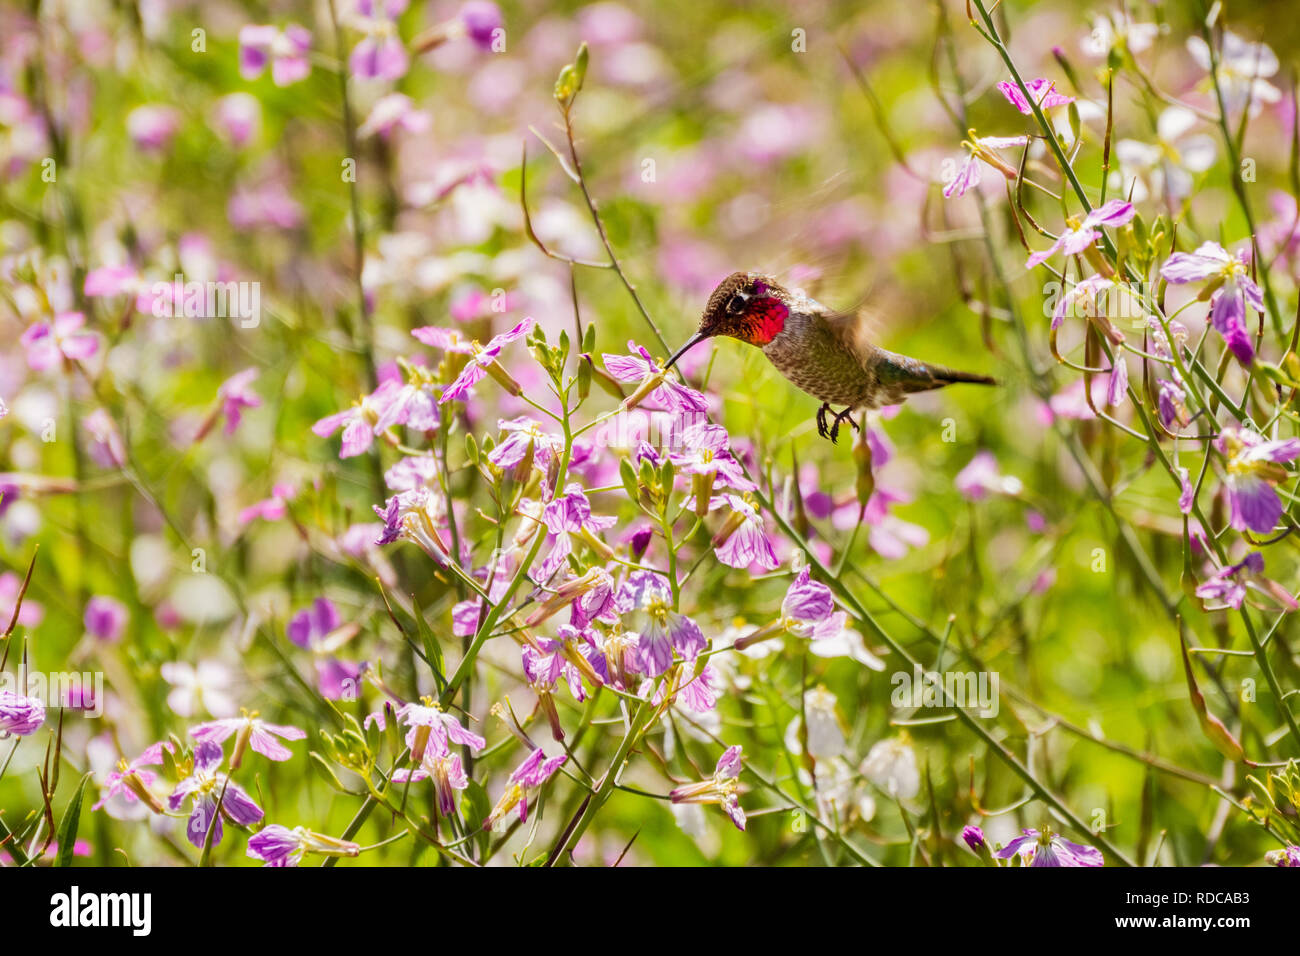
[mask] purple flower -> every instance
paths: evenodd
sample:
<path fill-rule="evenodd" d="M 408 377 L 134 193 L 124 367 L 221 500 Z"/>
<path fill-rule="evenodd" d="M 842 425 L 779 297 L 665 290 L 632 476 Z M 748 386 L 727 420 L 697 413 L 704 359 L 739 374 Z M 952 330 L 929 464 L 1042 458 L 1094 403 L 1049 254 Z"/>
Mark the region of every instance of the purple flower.
<path fill-rule="evenodd" d="M 707 642 L 700 628 L 691 618 L 672 609 L 673 601 L 671 589 L 665 577 L 651 571 L 633 571 L 618 594 L 618 603 L 624 613 L 635 613 L 638 626 L 641 669 L 648 676 L 656 678 L 671 666 L 674 649 L 686 660 L 693 660 L 706 647 Z"/>
<path fill-rule="evenodd" d="M 117 770 L 109 773 L 105 781 L 105 787 L 100 799 L 91 809 L 98 810 L 114 797 L 121 796 L 127 803 L 142 801 L 156 813 L 164 813 L 163 807 L 150 789 L 157 775 L 143 767 L 162 765 L 164 750 L 173 751 L 173 745 L 168 742 L 156 742 L 144 750 L 140 756 L 129 762 L 124 758 L 119 761 Z"/>
<path fill-rule="evenodd" d="M 390 93 L 376 101 L 365 121 L 357 128 L 358 137 L 362 139 L 377 135 L 387 140 L 394 129 L 399 128 L 408 133 L 421 133 L 427 131 L 431 124 L 431 117 L 427 112 L 415 109 L 412 100 L 403 93 Z"/>
<path fill-rule="evenodd" d="M 1111 200 L 1087 214 L 1082 220 L 1067 220 L 1066 228 L 1049 249 L 1031 254 L 1026 263 L 1026 268 L 1033 268 L 1059 252 L 1067 257 L 1081 253 L 1092 247 L 1101 236 L 1100 227 L 1118 227 L 1131 221 L 1135 213 L 1134 204 L 1120 200 Z"/>
<path fill-rule="evenodd" d="M 1094 848 L 1074 843 L 1048 831 L 1041 833 L 1034 829 L 1023 828 L 1021 836 L 1013 839 L 1002 849 L 995 851 L 994 856 L 1000 859 L 1008 859 L 1018 856 L 1023 864 L 1033 867 L 1099 867 L 1104 865 L 1102 853 Z"/>
<path fill-rule="evenodd" d="M 261 397 L 251 389 L 251 382 L 258 376 L 258 369 L 250 368 L 242 371 L 229 378 L 219 386 L 217 397 L 221 404 L 221 414 L 226 420 L 224 432 L 227 436 L 233 434 L 240 423 L 243 409 L 259 407 L 262 403 Z"/>
<path fill-rule="evenodd" d="M 1230 524 L 1236 530 L 1267 534 L 1273 530 L 1283 513 L 1283 505 L 1273 486 L 1287 480 L 1288 473 L 1282 464 L 1300 457 L 1300 439 L 1269 440 L 1247 427 L 1230 427 L 1224 429 L 1215 441 L 1215 447 L 1226 459 L 1226 486 L 1230 511 Z"/>
<path fill-rule="evenodd" d="M 1266 861 L 1273 866 L 1287 868 L 1300 867 L 1300 846 L 1292 845 L 1282 849 L 1268 852 L 1265 856 Z"/>
<path fill-rule="evenodd" d="M 975 138 L 972 131 L 972 139 L 962 143 L 969 153 L 951 178 L 946 182 L 943 194 L 945 198 L 960 197 L 980 183 L 982 178 L 980 162 L 987 164 L 1001 173 L 1009 180 L 1015 180 L 1019 174 L 1017 169 L 1011 166 L 997 154 L 994 150 L 1027 145 L 1028 136 Z"/>
<path fill-rule="evenodd" d="M 1249 264 L 1244 251 L 1234 257 L 1216 242 L 1204 242 L 1194 253 L 1174 253 L 1161 267 L 1161 276 L 1173 285 L 1212 280 L 1217 286 L 1210 299 L 1212 325 L 1220 334 L 1229 348 L 1242 364 L 1249 365 L 1253 361 L 1254 347 L 1246 323 L 1246 308 L 1262 313 L 1264 304 L 1260 288 L 1249 275 Z"/>
<path fill-rule="evenodd" d="M 1217 601 L 1223 606 L 1239 609 L 1246 598 L 1248 588 L 1269 594 L 1286 610 L 1295 610 L 1300 606 L 1290 592 L 1274 581 L 1264 576 L 1264 557 L 1257 551 L 1249 554 L 1239 563 L 1223 567 L 1196 588 L 1196 596 L 1209 601 Z"/>
<path fill-rule="evenodd" d="M 603 359 L 606 370 L 617 381 L 626 383 L 637 382 L 649 389 L 641 399 L 649 397 L 659 405 L 680 416 L 697 415 L 707 412 L 707 402 L 702 394 L 669 378 L 664 377 L 664 371 L 647 350 L 633 341 L 629 341 L 628 346 L 633 354 L 627 355 L 604 354 Z M 637 394 L 625 401 L 629 408 L 636 404 Z"/>
<path fill-rule="evenodd" d="M 962 829 L 961 837 L 971 850 L 978 853 L 980 849 L 986 846 L 986 842 L 984 834 L 980 827 L 973 825 L 968 825 Z"/>
<path fill-rule="evenodd" d="M 292 758 L 292 752 L 275 738 L 298 740 L 306 738 L 306 731 L 292 726 L 271 724 L 259 719 L 255 712 L 238 717 L 218 719 L 197 725 L 190 729 L 191 736 L 200 741 L 210 741 L 221 744 L 232 735 L 237 735 L 230 763 L 231 769 L 236 769 L 239 765 L 246 745 L 273 761 L 284 761 Z"/>
<path fill-rule="evenodd" d="M 38 698 L 21 695 L 8 690 L 0 690 L 0 735 L 28 736 L 36 732 L 43 724 L 45 713 L 44 703 Z"/>
<path fill-rule="evenodd" d="M 306 78 L 310 72 L 310 60 L 311 32 L 299 24 L 289 24 L 282 31 L 271 25 L 247 25 L 241 28 L 239 35 L 239 67 L 241 76 L 247 80 L 256 79 L 264 70 L 270 60 L 272 79 L 276 86 L 285 87 Z"/>
<path fill-rule="evenodd" d="M 418 762 L 422 760 L 431 739 L 436 749 L 449 749 L 448 740 L 468 747 L 477 752 L 487 746 L 484 738 L 465 729 L 456 718 L 442 710 L 440 706 L 426 697 L 422 703 L 407 703 L 398 708 L 397 716 L 410 730 L 407 741 L 413 759 Z"/>
<path fill-rule="evenodd" d="M 955 488 L 969 501 L 979 501 L 992 494 L 1018 495 L 1022 489 L 1022 483 L 1017 477 L 1001 475 L 997 461 L 993 454 L 986 450 L 980 450 L 954 480 Z"/>
<path fill-rule="evenodd" d="M 191 802 L 191 811 L 187 824 L 187 837 L 194 846 L 202 848 L 211 829 L 213 846 L 221 842 L 224 827 L 217 811 L 220 802 L 221 815 L 241 826 L 248 826 L 263 818 L 263 811 L 239 785 L 229 780 L 228 775 L 216 771 L 223 759 L 222 747 L 214 741 L 204 739 L 196 745 L 193 752 L 193 767 L 191 773 L 180 781 L 168 800 L 168 808 L 174 812 L 179 810 L 188 798 Z"/>
<path fill-rule="evenodd" d="M 526 821 L 529 794 L 541 787 L 567 760 L 567 754 L 562 754 L 548 758 L 540 747 L 532 751 L 510 776 L 506 790 L 484 822 L 484 828 L 489 828 L 505 815 L 517 806 L 520 821 Z"/>
<path fill-rule="evenodd" d="M 33 371 L 44 371 L 59 365 L 62 361 L 73 362 L 88 359 L 96 354 L 99 340 L 91 333 L 79 331 L 85 324 L 84 314 L 77 312 L 66 312 L 58 315 L 51 321 L 43 321 L 33 324 L 21 335 L 20 342 L 25 347 L 28 364 Z"/>
<path fill-rule="evenodd" d="M 439 811 L 446 816 L 456 813 L 456 791 L 467 789 L 469 783 L 460 755 L 449 751 L 443 740 L 436 738 L 425 749 L 416 768 L 400 768 L 394 771 L 392 778 L 394 782 L 420 781 L 426 779 L 433 780 Z"/>
<path fill-rule="evenodd" d="M 122 637 L 128 618 L 128 611 L 122 603 L 111 597 L 95 595 L 88 600 L 84 615 L 84 625 L 87 633 L 98 640 L 108 642 L 115 642 Z"/>
<path fill-rule="evenodd" d="M 356 857 L 361 850 L 359 844 L 322 835 L 301 827 L 289 828 L 276 824 L 270 824 L 249 838 L 247 855 L 252 858 L 262 860 L 266 866 L 277 867 L 296 866 L 305 853 L 337 857 L 341 856 Z"/>
<path fill-rule="evenodd" d="M 371 395 L 363 397 L 351 407 L 318 420 L 312 427 L 313 433 L 322 438 L 329 437 L 337 428 L 343 427 L 339 459 L 357 456 L 369 450 L 375 437 L 383 431 L 378 422 L 387 414 L 402 388 L 400 383 L 391 379 L 380 384 Z"/>
<path fill-rule="evenodd" d="M 678 787 L 671 791 L 670 798 L 673 803 L 719 803 L 739 830 L 745 831 L 746 816 L 739 804 L 739 787 L 738 778 L 742 765 L 741 746 L 736 745 L 727 748 L 720 757 L 711 778 L 697 783 Z"/>
<path fill-rule="evenodd" d="M 553 547 L 541 564 L 534 580 L 548 582 L 572 551 L 572 535 L 582 535 L 598 549 L 602 544 L 593 533 L 612 527 L 616 522 L 615 517 L 592 515 L 589 502 L 581 486 L 575 482 L 565 487 L 564 493 L 547 504 L 542 510 L 542 520 L 554 541 Z"/>
<path fill-rule="evenodd" d="M 501 28 L 503 23 L 501 11 L 496 4 L 487 0 L 471 0 L 461 7 L 458 17 L 468 37 L 482 50 L 486 52 L 491 51 L 496 32 Z"/>
<path fill-rule="evenodd" d="M 1044 111 L 1074 102 L 1075 98 L 1055 92 L 1055 83 L 1045 78 L 1039 78 L 1028 82 L 1026 86 L 1033 101 Z M 1031 102 L 1027 100 L 1017 84 L 1009 81 L 997 83 L 997 87 L 1008 101 L 1024 115 L 1032 115 Z"/>
<path fill-rule="evenodd" d="M 180 113 L 170 106 L 150 104 L 137 107 L 127 115 L 126 123 L 128 134 L 137 147 L 146 152 L 158 152 L 166 149 L 180 126 Z"/>
<path fill-rule="evenodd" d="M 424 487 L 390 497 L 383 508 L 374 505 L 374 510 L 384 523 L 384 529 L 374 543 L 378 545 L 388 544 L 401 539 L 414 541 L 434 560 L 444 564 L 450 559 L 450 550 L 445 542 L 444 531 L 449 528 L 445 500 L 439 492 Z"/>
<path fill-rule="evenodd" d="M 397 32 L 396 20 L 408 7 L 408 0 L 355 0 L 355 11 L 350 20 L 351 24 L 366 35 L 354 48 L 349 58 L 349 69 L 353 76 L 366 79 L 396 80 L 405 75 L 409 67 L 409 58 L 405 46 Z"/>
<path fill-rule="evenodd" d="M 702 480 L 694 483 L 696 498 L 706 504 L 698 511 L 707 512 L 707 502 L 716 483 L 742 492 L 755 490 L 756 485 L 747 478 L 742 467 L 732 454 L 729 447 L 730 439 L 726 429 L 720 425 L 703 422 L 687 428 L 678 438 L 678 442 L 685 451 L 673 452 L 669 456 L 679 473 L 697 476 Z"/>
<path fill-rule="evenodd" d="M 521 482 L 525 481 L 533 464 L 545 474 L 554 460 L 563 452 L 564 442 L 562 437 L 545 431 L 535 419 L 524 416 L 511 420 L 498 420 L 498 428 L 506 437 L 488 454 L 488 460 L 504 471 L 514 470 Z"/>
<path fill-rule="evenodd" d="M 491 374 L 514 394 L 519 394 L 519 387 L 500 366 L 496 360 L 506 345 L 528 334 L 535 325 L 533 317 L 526 317 L 509 331 L 493 337 L 486 346 L 476 347 L 471 357 L 456 379 L 444 390 L 439 400 L 439 405 L 454 400 L 460 400 L 487 374 Z"/>
<path fill-rule="evenodd" d="M 722 563 L 734 568 L 746 568 L 755 563 L 765 570 L 774 570 L 778 565 L 774 549 L 764 529 L 763 521 L 756 508 L 739 496 L 727 494 L 722 497 L 733 510 L 731 515 L 712 540 L 716 557 Z"/>

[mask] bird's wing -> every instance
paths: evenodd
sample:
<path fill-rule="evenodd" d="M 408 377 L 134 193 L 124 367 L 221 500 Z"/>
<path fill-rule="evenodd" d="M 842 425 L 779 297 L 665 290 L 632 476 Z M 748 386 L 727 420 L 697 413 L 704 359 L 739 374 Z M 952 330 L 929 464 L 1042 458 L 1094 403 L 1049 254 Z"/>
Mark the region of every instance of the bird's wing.
<path fill-rule="evenodd" d="M 875 347 L 871 341 L 872 315 L 860 306 L 846 311 L 826 311 L 823 316 L 827 326 L 836 340 L 845 348 L 855 356 L 864 368 L 868 365 L 875 352 Z"/>

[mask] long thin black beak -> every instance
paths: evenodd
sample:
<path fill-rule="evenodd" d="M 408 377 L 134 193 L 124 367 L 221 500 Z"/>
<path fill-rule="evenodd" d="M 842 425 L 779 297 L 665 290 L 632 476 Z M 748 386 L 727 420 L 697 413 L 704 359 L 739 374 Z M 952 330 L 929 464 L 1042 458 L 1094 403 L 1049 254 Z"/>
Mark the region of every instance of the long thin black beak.
<path fill-rule="evenodd" d="M 667 360 L 664 366 L 665 371 L 669 369 L 690 349 L 708 337 L 704 332 L 698 332 L 693 336 Z"/>

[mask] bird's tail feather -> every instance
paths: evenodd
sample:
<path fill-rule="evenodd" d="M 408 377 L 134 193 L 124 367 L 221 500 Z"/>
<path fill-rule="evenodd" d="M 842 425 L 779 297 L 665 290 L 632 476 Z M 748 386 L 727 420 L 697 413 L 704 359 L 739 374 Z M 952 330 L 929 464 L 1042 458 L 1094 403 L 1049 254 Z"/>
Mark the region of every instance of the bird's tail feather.
<path fill-rule="evenodd" d="M 905 356 L 880 350 L 876 373 L 883 384 L 897 384 L 906 394 L 936 389 L 951 384 L 962 383 L 996 385 L 996 380 L 988 376 L 965 372 L 927 363 Z"/>

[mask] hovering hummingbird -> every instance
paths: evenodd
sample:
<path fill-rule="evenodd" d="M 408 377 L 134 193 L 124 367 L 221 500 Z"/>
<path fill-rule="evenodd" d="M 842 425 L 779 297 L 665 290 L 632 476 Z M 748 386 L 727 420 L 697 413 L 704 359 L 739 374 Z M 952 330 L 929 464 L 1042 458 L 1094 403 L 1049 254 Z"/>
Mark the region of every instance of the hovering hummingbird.
<path fill-rule="evenodd" d="M 724 334 L 761 348 L 769 360 L 788 380 L 823 402 L 817 414 L 818 433 L 836 443 L 840 424 L 845 421 L 858 431 L 852 412 L 901 402 L 908 394 L 939 388 L 953 383 L 996 384 L 993 378 L 929 364 L 879 348 L 867 340 L 865 324 L 857 313 L 836 313 L 799 291 L 787 290 L 769 276 L 754 272 L 735 272 L 722 281 L 711 294 L 696 334 L 669 359 L 664 368 L 671 368 L 684 353 L 706 338 Z M 846 406 L 835 414 L 831 405 Z"/>

